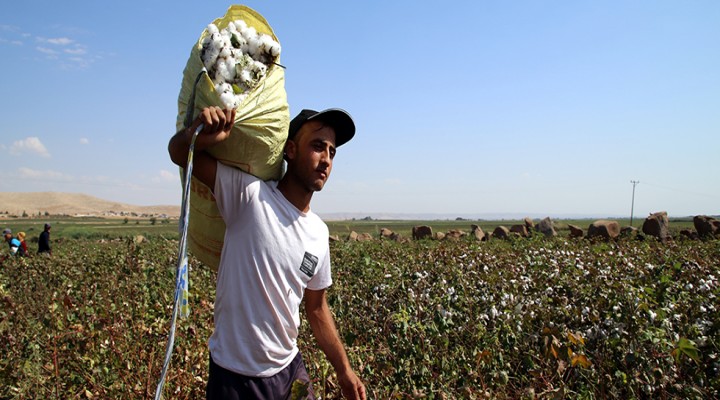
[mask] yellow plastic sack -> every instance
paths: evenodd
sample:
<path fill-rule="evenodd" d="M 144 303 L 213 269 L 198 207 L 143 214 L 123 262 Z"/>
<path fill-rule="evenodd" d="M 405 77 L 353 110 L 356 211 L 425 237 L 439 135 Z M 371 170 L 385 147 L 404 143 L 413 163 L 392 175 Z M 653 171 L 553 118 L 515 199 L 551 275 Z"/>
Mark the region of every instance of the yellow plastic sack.
<path fill-rule="evenodd" d="M 286 140 L 289 123 L 289 111 L 284 83 L 284 69 L 277 65 L 270 65 L 266 76 L 237 109 L 232 133 L 226 141 L 208 150 L 211 155 L 225 164 L 237 167 L 264 180 L 278 180 L 282 173 L 282 152 Z M 210 189 L 192 177 L 191 186 L 188 243 L 190 251 L 203 263 L 217 271 L 224 239 L 225 226 Z M 207 106 L 223 106 L 211 80 L 206 73 L 202 73 L 203 64 L 201 59 L 202 41 L 208 33 L 205 29 L 192 50 L 184 71 L 182 85 L 178 100 L 177 131 L 185 128 L 188 106 L 194 102 L 192 117 L 196 117 Z M 270 26 L 260 14 L 246 6 L 232 5 L 223 18 L 216 19 L 213 23 L 222 31 L 230 22 L 240 19 L 259 33 L 268 34 L 279 43 Z"/>

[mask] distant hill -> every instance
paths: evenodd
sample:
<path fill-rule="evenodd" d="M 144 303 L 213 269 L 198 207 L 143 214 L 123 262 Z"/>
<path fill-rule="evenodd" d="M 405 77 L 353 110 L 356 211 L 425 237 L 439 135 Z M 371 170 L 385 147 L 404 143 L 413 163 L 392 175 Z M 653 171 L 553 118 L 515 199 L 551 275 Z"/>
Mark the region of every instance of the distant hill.
<path fill-rule="evenodd" d="M 0 214 L 7 214 L 20 216 L 24 212 L 31 216 L 48 213 L 52 215 L 65 215 L 78 216 L 83 215 L 106 216 L 117 216 L 125 214 L 150 215 L 166 215 L 170 217 L 179 217 L 181 207 L 168 205 L 146 206 L 132 205 L 105 200 L 84 194 L 52 192 L 0 192 Z"/>

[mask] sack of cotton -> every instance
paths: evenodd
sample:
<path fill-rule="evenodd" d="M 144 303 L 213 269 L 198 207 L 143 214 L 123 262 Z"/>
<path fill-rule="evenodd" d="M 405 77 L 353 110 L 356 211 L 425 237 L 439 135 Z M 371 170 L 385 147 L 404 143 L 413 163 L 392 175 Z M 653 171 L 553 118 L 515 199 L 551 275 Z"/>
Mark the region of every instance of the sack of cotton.
<path fill-rule="evenodd" d="M 182 84 L 178 100 L 178 112 L 176 127 L 178 131 L 189 126 L 202 109 L 208 106 L 236 109 L 236 117 L 230 137 L 222 143 L 208 150 L 216 159 L 225 164 L 237 167 L 264 180 L 278 180 L 282 173 L 282 153 L 289 125 L 289 111 L 284 83 L 284 71 L 280 63 L 280 44 L 271 27 L 263 17 L 255 11 L 245 6 L 232 5 L 223 17 L 215 20 L 204 29 L 192 50 L 184 71 Z M 190 205 L 188 231 L 189 250 L 203 263 L 217 270 L 224 239 L 225 225 L 220 215 L 210 189 L 193 177 L 190 187 Z"/>

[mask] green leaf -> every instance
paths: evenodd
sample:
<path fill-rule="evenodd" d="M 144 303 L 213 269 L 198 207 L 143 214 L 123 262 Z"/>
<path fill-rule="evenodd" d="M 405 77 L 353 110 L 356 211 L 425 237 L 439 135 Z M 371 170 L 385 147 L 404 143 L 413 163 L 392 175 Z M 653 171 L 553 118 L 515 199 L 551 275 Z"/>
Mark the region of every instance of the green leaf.
<path fill-rule="evenodd" d="M 676 362 L 680 362 L 680 358 L 683 354 L 696 362 L 700 362 L 699 352 L 694 342 L 686 338 L 680 338 L 676 345 L 675 349 L 672 352 Z"/>

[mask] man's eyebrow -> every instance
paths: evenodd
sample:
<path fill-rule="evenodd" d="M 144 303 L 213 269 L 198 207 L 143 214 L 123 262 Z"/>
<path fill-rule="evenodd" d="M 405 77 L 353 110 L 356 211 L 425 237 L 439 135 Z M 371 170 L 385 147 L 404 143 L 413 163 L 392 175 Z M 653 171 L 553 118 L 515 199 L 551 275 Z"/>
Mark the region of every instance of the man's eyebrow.
<path fill-rule="evenodd" d="M 336 147 L 336 146 L 332 144 L 332 142 L 328 139 L 326 139 L 318 137 L 311 140 L 311 143 L 320 143 L 325 144 L 325 143 L 329 144 L 334 150 Z"/>

